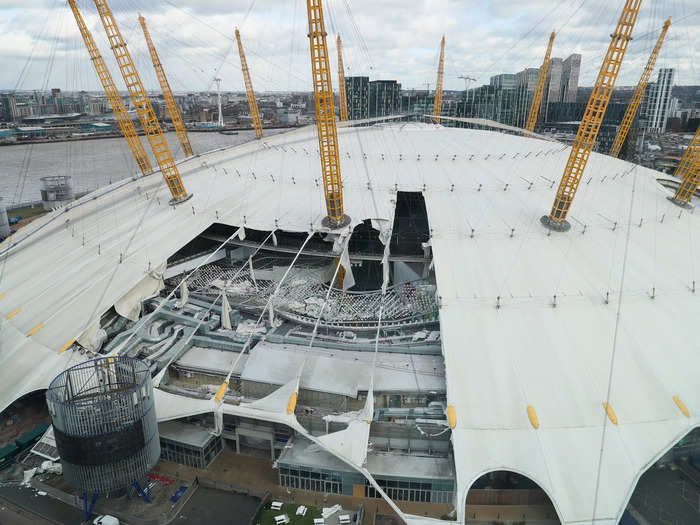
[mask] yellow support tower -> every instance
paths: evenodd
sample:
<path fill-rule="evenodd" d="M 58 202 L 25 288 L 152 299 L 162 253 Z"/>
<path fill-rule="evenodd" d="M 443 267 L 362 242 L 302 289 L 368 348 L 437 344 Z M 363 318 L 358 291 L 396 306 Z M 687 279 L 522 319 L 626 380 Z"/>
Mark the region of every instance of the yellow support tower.
<path fill-rule="evenodd" d="M 167 108 L 183 151 L 184 155 L 188 157 L 194 154 L 179 110 L 177 106 L 162 65 L 148 30 L 144 17 L 139 14 L 139 19 L 149 50 L 152 61 L 166 104 Z"/>
<path fill-rule="evenodd" d="M 700 180 L 700 126 L 693 139 L 684 154 L 674 175 L 682 179 L 682 181 L 675 195 L 671 200 L 675 203 L 681 206 L 687 206 L 698 187 Z"/>
<path fill-rule="evenodd" d="M 611 41 L 588 102 L 572 148 L 549 215 L 542 217 L 541 222 L 552 230 L 565 231 L 571 228 L 566 219 L 594 145 L 612 93 L 627 48 L 631 39 L 631 34 L 637 19 L 642 0 L 626 0 L 616 28 L 611 37 Z"/>
<path fill-rule="evenodd" d="M 132 101 L 139 116 L 143 129 L 150 144 L 159 167 L 172 196 L 172 203 L 176 204 L 185 201 L 190 197 L 186 192 L 180 175 L 162 131 L 129 52 L 106 0 L 94 0 L 96 7 Z"/>
<path fill-rule="evenodd" d="M 545 86 L 548 72 L 553 44 L 555 37 L 555 32 L 553 31 L 550 36 L 549 43 L 545 55 L 544 60 L 539 72 L 538 80 L 532 101 L 526 125 L 526 130 L 533 132 L 538 116 Z"/>
<path fill-rule="evenodd" d="M 445 38 L 443 34 L 441 42 L 441 50 L 439 60 L 435 93 L 434 104 L 434 110 L 433 115 L 439 118 L 435 119 L 439 124 L 442 109 L 443 87 L 444 65 Z"/>
<path fill-rule="evenodd" d="M 251 116 L 256 136 L 258 139 L 263 137 L 263 130 L 259 111 L 248 68 L 247 63 L 240 36 L 239 30 L 236 27 L 235 32 L 241 64 Z"/>
<path fill-rule="evenodd" d="M 120 128 L 141 171 L 145 175 L 152 171 L 152 167 L 132 122 L 127 112 L 118 90 L 99 50 L 77 7 L 75 0 L 68 0 L 84 42 L 87 48 L 96 71 Z"/>
<path fill-rule="evenodd" d="M 334 103 L 325 27 L 322 4 L 322 0 L 307 0 L 307 8 L 313 81 L 318 139 L 328 218 L 323 221 L 325 225 L 331 228 L 337 228 L 347 225 L 350 221 L 349 217 L 345 216 L 343 209 L 342 184 L 338 151 L 338 142 Z"/>
<path fill-rule="evenodd" d="M 343 60 L 342 51 L 342 44 L 340 35 L 337 35 L 337 42 L 338 64 L 339 93 L 340 103 L 339 111 L 340 115 L 340 121 L 348 121 L 348 111 L 346 89 Z"/>
<path fill-rule="evenodd" d="M 617 133 L 610 152 L 610 156 L 617 158 L 624 143 L 641 102 L 664 40 L 667 32 L 671 23 L 669 18 L 664 24 L 661 33 L 653 50 L 649 58 L 631 101 L 627 109 Z"/>

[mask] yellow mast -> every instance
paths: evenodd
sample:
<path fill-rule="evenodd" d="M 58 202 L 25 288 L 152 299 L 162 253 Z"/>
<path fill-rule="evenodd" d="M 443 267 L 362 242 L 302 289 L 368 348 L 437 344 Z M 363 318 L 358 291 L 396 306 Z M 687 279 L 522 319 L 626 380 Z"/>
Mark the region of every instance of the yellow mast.
<path fill-rule="evenodd" d="M 665 22 L 656 44 L 650 56 L 636 89 L 631 102 L 628 107 L 621 123 L 610 151 L 610 156 L 617 158 L 624 143 L 641 102 L 664 40 L 667 32 L 671 23 L 670 18 Z"/>
<path fill-rule="evenodd" d="M 259 111 L 248 68 L 247 63 L 240 36 L 239 30 L 236 27 L 235 32 L 241 64 L 251 116 L 253 124 L 255 130 L 256 138 L 263 138 L 263 130 Z"/>
<path fill-rule="evenodd" d="M 182 180 L 158 121 L 126 45 L 106 0 L 94 0 L 96 7 L 132 101 L 138 114 L 144 131 L 151 146 L 161 172 L 167 184 L 172 196 L 172 203 L 176 204 L 185 201 L 190 197 L 185 190 Z"/>
<path fill-rule="evenodd" d="M 433 114 L 435 117 L 440 117 L 441 115 L 443 92 L 444 61 L 445 39 L 444 34 L 441 41 L 441 50 L 439 60 L 437 76 L 436 87 L 434 102 L 434 110 Z M 437 122 L 441 122 L 439 118 L 437 118 Z"/>
<path fill-rule="evenodd" d="M 75 0 L 68 0 L 84 42 L 90 55 L 93 65 L 102 85 L 108 100 L 111 106 L 118 124 L 143 175 L 152 172 L 152 167 L 132 122 L 127 112 L 118 90 L 99 50 L 77 7 Z"/>
<path fill-rule="evenodd" d="M 682 179 L 682 182 L 675 195 L 671 200 L 675 203 L 682 206 L 687 205 L 695 192 L 700 182 L 700 127 L 699 127 L 692 141 L 682 157 L 678 167 L 674 175 Z"/>
<path fill-rule="evenodd" d="M 545 226 L 558 231 L 567 231 L 570 227 L 566 219 L 597 137 L 603 119 L 627 48 L 631 39 L 631 34 L 637 19 L 642 0 L 626 0 L 616 28 L 611 37 L 611 41 L 587 105 L 549 215 L 542 217 L 541 221 Z"/>
<path fill-rule="evenodd" d="M 348 120 L 348 111 L 346 90 L 342 49 L 342 44 L 340 34 L 337 37 L 338 68 L 339 90 L 339 101 L 340 121 L 344 121 Z"/>
<path fill-rule="evenodd" d="M 145 19 L 139 14 L 139 19 L 148 47 L 153 64 L 166 104 L 169 113 L 184 154 L 188 157 L 194 154 L 179 110 L 176 104 L 161 62 L 151 38 L 150 34 L 147 28 Z"/>
<path fill-rule="evenodd" d="M 307 0 L 307 8 L 314 93 L 318 140 L 327 209 L 327 225 L 331 228 L 339 228 L 349 223 L 349 217 L 345 216 L 343 209 L 342 184 L 338 151 L 338 140 L 332 87 L 325 26 L 323 15 L 322 0 Z"/>
<path fill-rule="evenodd" d="M 544 60 L 539 72 L 538 80 L 532 101 L 526 125 L 526 129 L 529 131 L 533 131 L 537 120 L 542 99 L 548 71 L 550 63 L 550 58 L 555 37 L 555 32 L 553 31 L 550 36 L 548 46 L 545 55 Z"/>

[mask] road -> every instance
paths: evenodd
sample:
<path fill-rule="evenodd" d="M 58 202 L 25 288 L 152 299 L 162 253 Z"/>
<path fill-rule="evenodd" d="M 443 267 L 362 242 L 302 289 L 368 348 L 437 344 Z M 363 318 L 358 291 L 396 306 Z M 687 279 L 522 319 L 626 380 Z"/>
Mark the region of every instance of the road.
<path fill-rule="evenodd" d="M 260 500 L 253 497 L 221 491 L 200 486 L 179 514 L 174 523 L 181 525 L 198 525 L 203 523 L 239 525 L 248 525 L 254 516 Z"/>
<path fill-rule="evenodd" d="M 79 525 L 82 521 L 82 512 L 76 509 L 48 496 L 39 496 L 34 489 L 20 486 L 14 485 L 10 486 L 0 486 L 0 525 L 22 525 L 27 524 L 50 525 Z"/>
<path fill-rule="evenodd" d="M 54 522 L 43 519 L 37 515 L 23 509 L 12 503 L 4 498 L 0 497 L 0 525 L 34 525 L 53 525 Z"/>

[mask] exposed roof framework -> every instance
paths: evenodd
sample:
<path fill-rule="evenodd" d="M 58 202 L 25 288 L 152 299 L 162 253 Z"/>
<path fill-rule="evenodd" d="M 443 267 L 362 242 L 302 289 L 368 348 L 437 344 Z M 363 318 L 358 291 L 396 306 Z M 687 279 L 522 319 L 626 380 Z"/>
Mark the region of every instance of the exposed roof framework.
<path fill-rule="evenodd" d="M 670 192 L 656 183 L 657 172 L 593 153 L 570 218 L 572 230 L 564 234 L 544 229 L 539 222 L 570 151 L 560 144 L 499 133 L 409 123 L 342 129 L 339 136 L 346 211 L 356 224 L 367 219 L 392 220 L 395 191 L 423 192 L 426 202 L 438 289 L 448 403 L 454 406 L 456 425 L 452 432 L 458 490 L 457 508 L 462 521 L 468 487 L 484 472 L 504 469 L 522 473 L 537 482 L 549 495 L 563 523 L 617 523 L 640 474 L 699 421 L 700 397 L 696 376 L 700 363 L 696 334 L 698 295 L 694 293 L 700 261 L 698 216 L 667 201 Z M 266 231 L 276 229 L 301 232 L 319 229 L 326 214 L 315 136 L 308 128 L 185 160 L 178 168 L 194 197 L 186 206 L 168 206 L 169 193 L 157 174 L 112 186 L 67 212 L 55 211 L 16 234 L 27 238 L 0 261 L 0 409 L 29 392 L 45 387 L 62 368 L 86 358 L 75 351 L 59 352 L 175 252 L 215 222 Z M 202 410 L 202 403 L 167 394 L 158 403 L 159 416 L 167 419 Z M 337 436 L 318 443 L 356 465 L 363 455 Z M 235 409 L 252 417 L 268 417 L 275 400 L 271 404 Z M 298 427 L 283 409 L 274 419 Z M 535 410 L 540 426 L 534 429 L 526 407 Z M 607 401 L 617 415 L 613 423 L 602 404 Z M 687 417 L 674 399 L 687 406 Z"/>

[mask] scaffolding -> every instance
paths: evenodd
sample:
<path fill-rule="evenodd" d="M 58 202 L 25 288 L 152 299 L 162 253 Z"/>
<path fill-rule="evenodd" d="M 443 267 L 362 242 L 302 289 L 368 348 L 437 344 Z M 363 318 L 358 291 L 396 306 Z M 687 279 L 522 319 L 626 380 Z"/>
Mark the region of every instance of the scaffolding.
<path fill-rule="evenodd" d="M 150 371 L 145 362 L 126 357 L 106 357 L 81 363 L 64 371 L 51 382 L 46 394 L 47 404 L 52 421 L 56 445 L 62 461 L 64 478 L 69 485 L 84 492 L 111 494 L 120 492 L 138 480 L 142 480 L 158 461 L 160 449 Z"/>
<path fill-rule="evenodd" d="M 320 314 L 323 327 L 344 328 L 357 330 L 376 329 L 382 296 L 381 290 L 365 292 L 353 292 L 332 288 L 326 307 L 322 309 L 329 286 L 320 275 L 325 274 L 325 267 L 300 268 L 285 281 L 274 298 L 273 305 L 275 312 L 281 316 L 305 325 L 313 324 Z M 215 297 L 224 289 L 232 305 L 254 310 L 262 309 L 276 289 L 277 282 L 269 278 L 261 278 L 262 271 L 237 270 L 212 264 L 204 266 L 188 281 L 188 288 L 193 291 L 200 291 L 208 296 Z M 438 307 L 436 297 L 436 286 L 427 279 L 405 283 L 387 288 L 383 309 L 382 327 L 435 323 L 438 319 Z M 272 274 L 280 274 L 285 267 L 278 267 L 279 271 L 272 270 Z"/>

